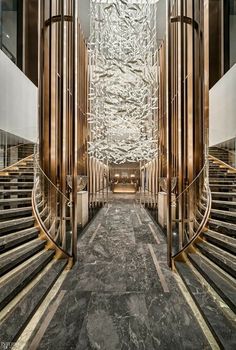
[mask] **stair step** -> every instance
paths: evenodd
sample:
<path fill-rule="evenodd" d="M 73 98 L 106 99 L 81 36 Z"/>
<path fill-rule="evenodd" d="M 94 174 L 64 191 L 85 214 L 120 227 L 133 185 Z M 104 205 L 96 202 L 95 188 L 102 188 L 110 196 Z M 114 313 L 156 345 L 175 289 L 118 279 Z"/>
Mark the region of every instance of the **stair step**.
<path fill-rule="evenodd" d="M 35 227 L 34 227 L 27 229 L 23 230 L 4 236 L 0 237 L 0 251 L 1 253 L 6 251 L 10 249 L 11 248 L 15 247 L 22 243 L 24 243 L 30 240 L 37 238 L 39 233 L 39 229 Z"/>
<path fill-rule="evenodd" d="M 213 245 L 207 242 L 203 241 L 204 242 L 200 242 L 196 243 L 197 248 L 212 261 L 215 263 L 228 273 L 235 278 L 236 276 L 236 257 L 231 254 L 225 251 L 220 248 Z"/>
<path fill-rule="evenodd" d="M 216 188 L 220 187 L 218 188 L 222 189 L 226 190 L 224 189 L 235 190 L 236 192 L 236 184 L 231 184 L 217 183 L 219 184 L 215 183 L 210 183 L 210 188 L 213 189 L 211 188 Z"/>
<path fill-rule="evenodd" d="M 0 222 L 0 236 L 7 234 L 5 233 L 10 233 L 16 231 L 14 230 L 24 229 L 28 228 L 34 225 L 35 220 L 34 217 L 30 216 L 25 218 L 25 217 L 17 219 L 7 220 L 9 221 L 4 221 Z"/>
<path fill-rule="evenodd" d="M 7 181 L 1 182 L 0 180 L 0 188 L 3 187 L 15 187 L 20 188 L 18 187 L 25 188 L 31 188 L 32 190 L 34 183 L 35 182 L 30 181 L 26 182 L 20 181 L 15 182 L 11 181 Z"/>
<path fill-rule="evenodd" d="M 233 254 L 236 254 L 236 239 L 225 235 L 221 233 L 212 230 L 208 230 L 203 233 L 203 235 L 206 239 L 207 238 L 208 241 L 216 245 Z"/>
<path fill-rule="evenodd" d="M 41 240 L 37 238 L 37 239 L 34 240 L 21 246 L 11 250 L 8 252 L 1 255 L 0 260 L 0 276 L 6 273 L 27 259 L 44 248 L 45 246 L 46 241 L 45 240 Z"/>
<path fill-rule="evenodd" d="M 236 202 L 232 201 L 226 201 L 216 200 L 212 200 L 212 206 L 213 208 L 221 206 L 222 207 L 232 208 L 236 208 Z"/>
<path fill-rule="evenodd" d="M 214 268 L 212 264 L 205 257 L 198 254 L 188 254 L 189 259 L 194 266 L 215 290 L 230 308 L 234 312 L 236 312 L 236 282 L 234 282 L 229 278 L 228 278 L 226 274 L 222 273 L 216 268 Z"/>
<path fill-rule="evenodd" d="M 49 262 L 52 259 L 55 252 L 52 250 L 48 251 L 45 251 L 41 254 L 35 259 L 27 264 L 16 274 L 15 274 L 4 283 L 0 288 L 0 311 L 29 283 L 33 280 L 36 276 Z"/>
<path fill-rule="evenodd" d="M 219 220 L 211 219 L 209 219 L 208 222 L 210 227 L 214 227 L 214 231 L 215 230 L 218 232 L 223 233 L 230 236 L 236 236 L 236 225 L 232 223 Z"/>
<path fill-rule="evenodd" d="M 234 184 L 235 186 L 236 182 L 234 180 L 230 179 L 222 179 L 215 177 L 217 178 L 212 178 L 212 176 L 209 180 L 210 185 L 211 184 L 217 183 L 230 184 Z"/>
<path fill-rule="evenodd" d="M 217 179 L 228 180 L 235 181 L 236 179 L 236 177 L 234 173 L 230 173 L 228 172 L 224 174 L 215 174 L 217 173 L 210 174 L 210 178 Z"/>
<path fill-rule="evenodd" d="M 236 197 L 236 192 L 211 192 L 213 198 L 218 197 L 223 197 L 221 198 L 226 197 L 228 198 L 229 196 L 230 198 L 232 197 Z"/>
<path fill-rule="evenodd" d="M 227 172 L 228 170 L 229 169 L 225 166 L 217 164 L 212 164 L 211 166 L 210 164 L 209 171 L 213 173 L 217 172 L 215 173 L 220 172 Z"/>
<path fill-rule="evenodd" d="M 59 260 L 54 262 L 50 268 L 31 289 L 18 303 L 12 310 L 8 312 L 4 319 L 0 322 L 0 339 L 4 339 L 4 342 L 9 343 L 15 342 L 22 332 L 23 330 L 46 296 L 67 264 L 67 260 Z"/>
<path fill-rule="evenodd" d="M 222 349 L 231 350 L 236 348 L 236 327 L 234 322 L 227 317 L 224 313 L 222 309 L 217 303 L 211 295 L 202 284 L 198 278 L 193 272 L 189 265 L 185 263 L 176 261 L 175 263 L 177 270 L 191 295 L 195 302 L 199 310 L 209 327 L 219 345 Z"/>
<path fill-rule="evenodd" d="M 5 174 L 1 174 L 0 172 L 0 180 L 5 180 L 3 181 L 14 179 L 23 179 L 32 180 L 34 178 L 34 174 L 32 173 L 28 174 L 24 173 L 20 173 L 12 174 L 14 173 Z"/>
<path fill-rule="evenodd" d="M 24 216 L 32 216 L 32 207 L 30 206 L 26 207 L 16 208 L 10 209 L 6 209 L 0 210 L 0 220 L 4 220 L 14 218 L 18 218 Z"/>
<path fill-rule="evenodd" d="M 31 200 L 32 201 L 31 197 L 26 197 L 28 198 L 16 198 L 4 199 L 0 199 L 0 207 L 1 205 L 6 206 L 16 205 L 27 204 L 31 204 Z"/>
<path fill-rule="evenodd" d="M 18 170 L 19 170 L 22 171 L 20 170 L 24 171 L 24 170 L 33 172 L 34 170 L 33 164 L 30 165 L 32 166 L 22 165 L 17 166 Z"/>
<path fill-rule="evenodd" d="M 31 195 L 32 193 L 32 189 L 0 189 L 0 196 L 11 195 Z"/>
<path fill-rule="evenodd" d="M 231 223 L 235 223 L 236 225 L 236 210 L 235 212 L 223 210 L 215 209 L 211 209 L 211 218 L 220 219 L 225 221 L 229 221 Z"/>

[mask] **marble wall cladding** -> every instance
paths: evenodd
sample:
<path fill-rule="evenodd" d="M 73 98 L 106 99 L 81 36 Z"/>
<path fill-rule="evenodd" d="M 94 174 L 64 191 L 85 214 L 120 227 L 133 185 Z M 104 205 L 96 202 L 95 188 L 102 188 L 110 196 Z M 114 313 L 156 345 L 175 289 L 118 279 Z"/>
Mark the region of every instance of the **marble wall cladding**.
<path fill-rule="evenodd" d="M 152 221 L 147 212 L 132 200 L 123 200 L 119 197 L 109 204 L 109 210 L 103 208 L 79 240 L 78 245 L 78 262 L 69 273 L 61 288 L 67 291 L 52 320 L 42 338 L 39 349 L 49 349 L 107 350 L 156 349 L 211 349 L 191 309 L 181 292 L 173 274 L 169 269 L 166 262 L 166 245 L 164 236 L 160 230 Z M 164 292 L 160 274 L 168 287 L 169 292 Z M 160 243 L 158 245 L 148 224 L 150 224 Z M 150 249 L 152 250 L 160 271 L 157 271 Z"/>

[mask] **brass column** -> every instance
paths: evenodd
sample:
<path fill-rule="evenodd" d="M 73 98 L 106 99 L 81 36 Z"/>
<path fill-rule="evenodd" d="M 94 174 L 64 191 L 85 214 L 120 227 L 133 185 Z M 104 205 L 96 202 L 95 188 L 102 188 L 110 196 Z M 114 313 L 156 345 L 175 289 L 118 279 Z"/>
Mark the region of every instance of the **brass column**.
<path fill-rule="evenodd" d="M 45 178 L 45 184 L 42 190 L 48 204 L 48 209 L 54 221 L 50 227 L 50 232 L 65 251 L 70 251 L 75 260 L 77 256 L 77 144 L 78 127 L 77 122 L 78 97 L 77 86 L 78 79 L 77 75 L 78 65 L 77 57 L 78 53 L 77 43 L 78 39 L 78 0 L 41 0 L 39 4 L 39 98 L 39 152 L 40 164 L 48 179 Z M 72 190 L 68 185 L 67 176 L 72 176 Z M 69 207 L 67 198 L 71 198 L 72 211 Z"/>

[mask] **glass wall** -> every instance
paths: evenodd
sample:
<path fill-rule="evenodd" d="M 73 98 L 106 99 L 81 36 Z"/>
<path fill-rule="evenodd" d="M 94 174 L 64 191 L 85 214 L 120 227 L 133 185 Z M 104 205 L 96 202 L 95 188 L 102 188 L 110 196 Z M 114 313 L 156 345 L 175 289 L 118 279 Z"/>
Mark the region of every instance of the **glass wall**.
<path fill-rule="evenodd" d="M 7 167 L 32 154 L 33 154 L 34 149 L 33 144 L 29 141 L 16 135 L 12 134 L 1 129 L 0 130 L 0 170 L 1 170 Z"/>
<path fill-rule="evenodd" d="M 15 0 L 0 0 L 0 48 L 13 62 L 19 66 L 21 66 L 22 48 L 22 11 L 23 1 Z"/>

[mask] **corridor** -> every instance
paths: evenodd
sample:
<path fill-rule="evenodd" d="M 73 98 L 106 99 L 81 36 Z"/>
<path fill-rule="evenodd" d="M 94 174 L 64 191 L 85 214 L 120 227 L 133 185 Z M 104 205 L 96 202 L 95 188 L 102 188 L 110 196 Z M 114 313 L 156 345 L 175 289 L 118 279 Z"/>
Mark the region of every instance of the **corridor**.
<path fill-rule="evenodd" d="M 116 195 L 110 202 L 108 206 L 101 209 L 98 214 L 79 239 L 78 246 L 78 263 L 67 275 L 58 292 L 49 305 L 43 317 L 34 331 L 27 348 L 32 349 L 61 349 L 65 350 L 74 349 L 82 350 L 95 349 L 109 350 L 148 349 L 209 349 L 210 347 L 191 309 L 181 291 L 174 273 L 168 269 L 166 261 L 166 245 L 164 235 L 149 216 L 145 209 L 140 207 L 134 196 L 130 195 L 123 198 Z"/>

